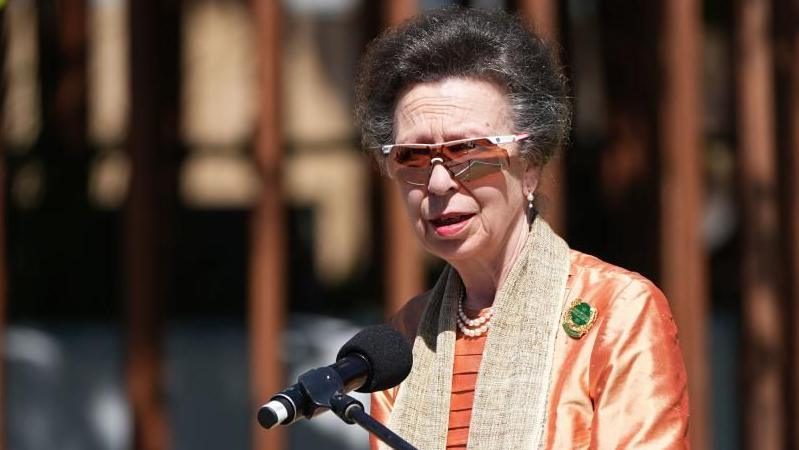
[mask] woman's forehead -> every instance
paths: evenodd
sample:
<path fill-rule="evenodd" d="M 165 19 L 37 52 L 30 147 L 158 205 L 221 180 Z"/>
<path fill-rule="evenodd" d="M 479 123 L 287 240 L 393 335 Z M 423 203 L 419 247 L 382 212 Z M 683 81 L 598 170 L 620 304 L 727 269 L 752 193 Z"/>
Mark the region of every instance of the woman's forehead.
<path fill-rule="evenodd" d="M 493 83 L 479 80 L 455 78 L 434 82 L 416 84 L 405 91 L 398 100 L 394 117 L 394 128 L 397 142 L 438 142 L 463 138 L 510 133 L 511 129 L 510 116 L 510 108 L 503 92 Z"/>

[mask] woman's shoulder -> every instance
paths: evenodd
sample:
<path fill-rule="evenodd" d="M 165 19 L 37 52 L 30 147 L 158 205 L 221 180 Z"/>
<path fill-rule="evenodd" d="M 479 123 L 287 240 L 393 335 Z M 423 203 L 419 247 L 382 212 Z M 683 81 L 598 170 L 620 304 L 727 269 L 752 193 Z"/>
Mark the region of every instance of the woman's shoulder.
<path fill-rule="evenodd" d="M 411 299 L 396 313 L 389 319 L 389 325 L 396 329 L 406 337 L 409 341 L 413 341 L 416 335 L 418 325 L 429 301 L 431 291 L 427 291 L 419 294 Z"/>
<path fill-rule="evenodd" d="M 597 344 L 614 342 L 619 333 L 625 333 L 643 328 L 660 336 L 660 339 L 677 340 L 677 331 L 669 303 L 663 292 L 650 280 L 638 273 L 613 265 L 593 256 L 572 250 L 571 259 L 571 271 L 568 290 L 570 299 L 579 298 L 596 308 L 598 316 L 595 326 L 598 330 Z"/>
<path fill-rule="evenodd" d="M 620 267 L 602 260 L 594 256 L 571 249 L 571 263 L 568 287 L 571 292 L 572 296 L 584 296 L 597 302 L 604 303 L 606 307 L 618 307 L 617 303 L 635 301 L 650 303 L 654 306 L 661 303 L 668 308 L 668 303 L 662 291 L 651 281 L 639 273 Z"/>
<path fill-rule="evenodd" d="M 638 273 L 613 264 L 602 260 L 595 256 L 572 249 L 570 251 L 570 275 L 577 275 L 585 277 L 591 277 L 599 281 L 625 283 L 642 283 L 654 286 L 650 280 Z"/>

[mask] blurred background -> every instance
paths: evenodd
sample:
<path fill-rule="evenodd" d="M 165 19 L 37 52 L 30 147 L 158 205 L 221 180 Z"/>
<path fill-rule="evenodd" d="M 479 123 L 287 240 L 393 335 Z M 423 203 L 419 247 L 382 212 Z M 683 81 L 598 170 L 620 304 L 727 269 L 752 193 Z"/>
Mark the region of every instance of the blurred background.
<path fill-rule="evenodd" d="M 358 55 L 382 29 L 424 9 L 452 3 L 520 12 L 555 46 L 571 80 L 576 124 L 568 148 L 548 169 L 540 210 L 572 247 L 644 274 L 663 288 L 672 303 L 689 372 L 692 408 L 691 436 L 694 449 L 799 449 L 799 274 L 799 3 L 792 0 L 660 0 L 641 2 L 614 0 L 282 0 L 4 0 L 1 4 L 0 213 L 0 448 L 12 450 L 366 449 L 367 434 L 328 415 L 281 430 L 261 431 L 254 422 L 257 406 L 308 368 L 331 363 L 339 346 L 360 328 L 380 321 L 434 281 L 442 263 L 421 252 L 409 231 L 396 195 L 363 155 L 352 121 L 352 85 Z"/>

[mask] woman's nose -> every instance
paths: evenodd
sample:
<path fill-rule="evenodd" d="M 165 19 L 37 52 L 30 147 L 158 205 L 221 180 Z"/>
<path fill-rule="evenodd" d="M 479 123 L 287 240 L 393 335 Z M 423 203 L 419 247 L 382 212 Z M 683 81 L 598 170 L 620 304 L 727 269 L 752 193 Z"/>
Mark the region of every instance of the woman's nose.
<path fill-rule="evenodd" d="M 451 173 L 440 163 L 434 163 L 433 165 L 428 183 L 428 192 L 435 195 L 442 195 L 452 189 L 457 189 L 457 182 L 453 178 Z"/>

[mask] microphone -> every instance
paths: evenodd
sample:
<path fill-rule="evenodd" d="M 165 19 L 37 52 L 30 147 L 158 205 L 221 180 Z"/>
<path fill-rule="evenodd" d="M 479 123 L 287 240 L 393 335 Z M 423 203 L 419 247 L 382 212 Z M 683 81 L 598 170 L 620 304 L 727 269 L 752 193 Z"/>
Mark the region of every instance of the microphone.
<path fill-rule="evenodd" d="M 278 424 L 287 425 L 303 418 L 310 418 L 329 409 L 331 398 L 336 394 L 344 394 L 352 390 L 365 393 L 373 392 L 394 387 L 407 377 L 412 365 L 412 354 L 410 346 L 403 335 L 388 325 L 378 325 L 363 329 L 349 340 L 339 351 L 334 364 L 310 370 L 300 376 L 297 383 L 276 394 L 259 409 L 257 417 L 260 425 L 268 429 Z"/>

